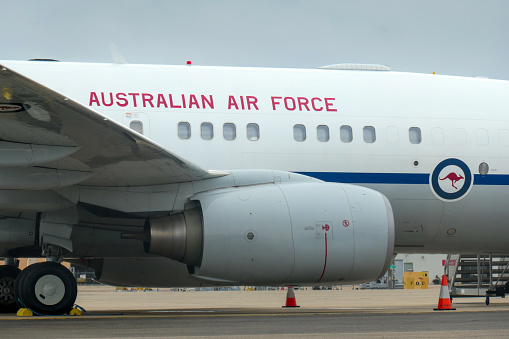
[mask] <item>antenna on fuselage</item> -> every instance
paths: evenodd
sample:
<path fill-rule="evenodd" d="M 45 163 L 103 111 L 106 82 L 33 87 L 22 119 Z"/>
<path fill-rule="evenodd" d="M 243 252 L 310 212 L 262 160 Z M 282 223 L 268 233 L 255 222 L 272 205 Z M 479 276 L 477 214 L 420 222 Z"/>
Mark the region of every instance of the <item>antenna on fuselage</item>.
<path fill-rule="evenodd" d="M 347 63 L 344 63 L 340 64 L 335 64 L 318 67 L 320 69 L 346 70 L 352 70 L 373 71 L 388 71 L 392 70 L 388 67 L 384 65 L 374 64 L 363 64 Z"/>
<path fill-rule="evenodd" d="M 127 62 L 126 60 L 120 51 L 117 46 L 114 42 L 110 42 L 109 44 L 111 53 L 112 54 L 113 62 L 116 64 L 127 64 Z"/>

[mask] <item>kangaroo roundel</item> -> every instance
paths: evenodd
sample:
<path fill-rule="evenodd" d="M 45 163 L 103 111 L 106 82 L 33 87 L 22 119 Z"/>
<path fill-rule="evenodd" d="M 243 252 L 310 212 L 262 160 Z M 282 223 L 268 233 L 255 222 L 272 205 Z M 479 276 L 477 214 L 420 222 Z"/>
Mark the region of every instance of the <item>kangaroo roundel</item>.
<path fill-rule="evenodd" d="M 473 181 L 473 177 L 467 165 L 462 161 L 458 159 L 450 158 L 439 163 L 435 168 L 430 178 L 430 183 L 432 190 L 436 196 L 445 201 L 452 201 L 457 200 L 463 197 L 468 193 L 472 186 Z"/>

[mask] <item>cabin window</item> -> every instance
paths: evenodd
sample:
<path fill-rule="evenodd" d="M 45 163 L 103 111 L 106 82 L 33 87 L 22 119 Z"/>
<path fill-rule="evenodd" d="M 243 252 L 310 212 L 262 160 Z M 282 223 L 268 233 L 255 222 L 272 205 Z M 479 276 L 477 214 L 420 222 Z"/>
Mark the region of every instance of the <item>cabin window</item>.
<path fill-rule="evenodd" d="M 318 141 L 323 142 L 328 142 L 330 137 L 329 134 L 329 127 L 326 125 L 321 125 L 317 126 L 317 137 Z"/>
<path fill-rule="evenodd" d="M 489 135 L 487 130 L 485 129 L 478 129 L 476 133 L 476 136 L 478 145 L 485 146 L 489 144 Z"/>
<path fill-rule="evenodd" d="M 143 134 L 143 123 L 141 121 L 135 120 L 130 122 L 130 128 L 138 133 Z"/>
<path fill-rule="evenodd" d="M 376 140 L 376 132 L 374 127 L 372 126 L 365 126 L 363 129 L 363 138 L 366 143 L 374 143 Z"/>
<path fill-rule="evenodd" d="M 509 146 L 509 130 L 505 129 L 501 129 L 503 130 L 499 130 L 499 141 L 501 145 L 505 146 Z"/>
<path fill-rule="evenodd" d="M 456 144 L 458 145 L 462 145 L 466 144 L 467 140 L 467 137 L 466 130 L 462 128 L 458 128 L 454 130 L 454 139 Z"/>
<path fill-rule="evenodd" d="M 399 135 L 397 127 L 393 126 L 390 126 L 386 128 L 386 138 L 387 142 L 391 144 L 395 144 L 398 143 L 399 139 Z"/>
<path fill-rule="evenodd" d="M 409 137 L 410 143 L 415 144 L 420 144 L 422 140 L 421 132 L 420 128 L 416 127 L 410 127 L 409 130 Z"/>
<path fill-rule="evenodd" d="M 340 127 L 340 137 L 341 141 L 345 143 L 349 143 L 352 142 L 353 138 L 353 136 L 352 127 L 348 125 L 344 125 Z"/>
<path fill-rule="evenodd" d="M 438 127 L 436 127 L 431 130 L 432 136 L 432 140 L 434 144 L 438 145 L 442 145 L 444 142 L 444 133 L 442 129 Z"/>
<path fill-rule="evenodd" d="M 300 124 L 296 124 L 293 128 L 293 132 L 295 141 L 302 142 L 306 140 L 306 128 L 304 125 Z"/>
<path fill-rule="evenodd" d="M 224 139 L 229 140 L 234 140 L 236 137 L 236 128 L 235 124 L 231 123 L 225 123 L 223 126 L 223 133 Z"/>
<path fill-rule="evenodd" d="M 213 127 L 212 123 L 208 122 L 205 122 L 201 124 L 201 135 L 202 139 L 207 140 L 211 140 L 213 137 Z"/>
<path fill-rule="evenodd" d="M 178 125 L 178 137 L 181 139 L 189 139 L 191 135 L 191 131 L 190 124 L 187 122 L 180 122 Z"/>
<path fill-rule="evenodd" d="M 256 141 L 259 139 L 260 135 L 259 128 L 258 124 L 253 123 L 249 123 L 247 126 L 247 139 L 251 141 Z"/>

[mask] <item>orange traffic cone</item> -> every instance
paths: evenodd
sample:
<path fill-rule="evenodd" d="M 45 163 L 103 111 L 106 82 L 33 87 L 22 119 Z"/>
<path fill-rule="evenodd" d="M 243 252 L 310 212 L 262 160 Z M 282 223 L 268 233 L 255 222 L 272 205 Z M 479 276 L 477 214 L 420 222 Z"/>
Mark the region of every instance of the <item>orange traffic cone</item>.
<path fill-rule="evenodd" d="M 440 311 L 447 310 L 457 310 L 454 308 L 452 308 L 450 296 L 448 287 L 447 276 L 443 274 L 442 280 L 439 298 L 438 307 L 438 308 L 433 309 L 436 310 Z"/>
<path fill-rule="evenodd" d="M 297 304 L 293 287 L 288 287 L 287 290 L 286 302 L 285 306 L 281 306 L 284 308 L 296 308 L 301 307 L 297 305 Z"/>

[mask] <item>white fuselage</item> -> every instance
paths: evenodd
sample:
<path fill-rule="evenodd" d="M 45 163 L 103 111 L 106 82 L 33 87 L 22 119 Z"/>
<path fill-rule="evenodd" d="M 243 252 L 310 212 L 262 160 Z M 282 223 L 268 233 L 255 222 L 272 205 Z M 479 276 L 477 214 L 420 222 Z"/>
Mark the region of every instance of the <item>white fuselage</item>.
<path fill-rule="evenodd" d="M 238 68 L 187 66 L 165 66 L 15 62 L 1 62 L 18 72 L 94 110 L 131 128 L 143 128 L 143 134 L 166 148 L 206 169 L 226 170 L 241 169 L 272 169 L 303 173 L 325 180 L 358 184 L 378 190 L 388 197 L 393 207 L 396 224 L 396 251 L 429 253 L 462 252 L 507 252 L 509 248 L 509 209 L 505 200 L 509 193 L 509 81 L 389 72 Z M 432 174 L 446 159 L 455 159 L 466 165 L 472 180 L 456 169 L 454 163 L 436 175 L 437 183 L 450 198 L 444 197 L 433 188 Z M 488 164 L 488 175 L 480 175 L 481 163 Z M 446 179 L 444 174 L 454 173 L 459 180 Z"/>

